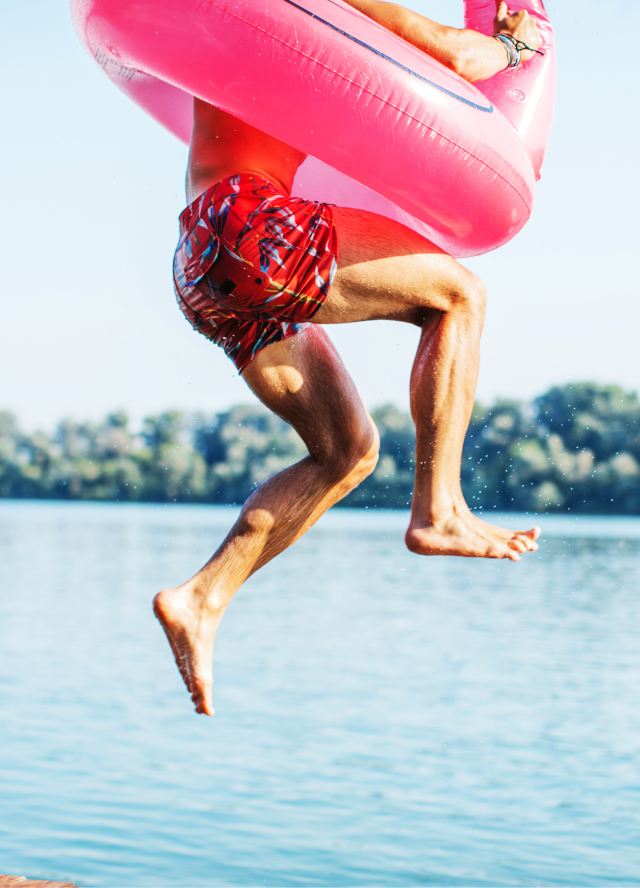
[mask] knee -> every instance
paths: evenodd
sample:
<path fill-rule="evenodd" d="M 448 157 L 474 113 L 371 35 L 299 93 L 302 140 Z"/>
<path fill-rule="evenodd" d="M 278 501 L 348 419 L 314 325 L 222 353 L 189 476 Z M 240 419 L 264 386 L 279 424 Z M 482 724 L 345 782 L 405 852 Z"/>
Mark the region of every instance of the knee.
<path fill-rule="evenodd" d="M 372 420 L 371 425 L 368 429 L 366 435 L 360 440 L 359 445 L 351 452 L 351 463 L 352 467 L 349 473 L 349 476 L 355 487 L 359 484 L 367 477 L 372 474 L 378 462 L 380 445 L 380 440 L 378 431 Z"/>
<path fill-rule="evenodd" d="M 452 307 L 466 312 L 483 321 L 486 310 L 487 294 L 485 286 L 479 277 L 460 266 L 459 273 L 452 282 L 450 293 Z"/>
<path fill-rule="evenodd" d="M 380 442 L 378 431 L 372 420 L 368 418 L 357 430 L 351 430 L 351 434 L 346 437 L 340 436 L 327 459 L 325 465 L 333 480 L 345 483 L 351 488 L 355 487 L 373 472 L 378 461 Z"/>

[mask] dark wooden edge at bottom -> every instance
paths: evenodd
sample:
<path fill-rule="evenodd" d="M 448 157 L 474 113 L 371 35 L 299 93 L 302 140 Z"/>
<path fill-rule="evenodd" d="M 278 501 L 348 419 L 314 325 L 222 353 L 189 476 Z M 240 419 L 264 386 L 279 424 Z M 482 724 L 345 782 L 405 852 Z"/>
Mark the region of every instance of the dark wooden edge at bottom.
<path fill-rule="evenodd" d="M 52 881 L 27 879 L 26 877 L 5 875 L 0 874 L 0 888 L 80 888 L 72 882 Z"/>

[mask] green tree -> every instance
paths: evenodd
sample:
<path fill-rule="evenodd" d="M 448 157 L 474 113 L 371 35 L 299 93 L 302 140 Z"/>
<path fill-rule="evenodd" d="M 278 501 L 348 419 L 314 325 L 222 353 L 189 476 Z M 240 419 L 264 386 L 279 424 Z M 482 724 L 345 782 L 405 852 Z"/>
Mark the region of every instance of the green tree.
<path fill-rule="evenodd" d="M 586 512 L 639 514 L 640 507 L 640 400 L 635 392 L 626 392 L 618 386 L 577 383 L 552 388 L 534 401 L 541 435 L 547 440 L 552 466 L 551 474 L 562 495 L 562 505 L 572 510 Z"/>
<path fill-rule="evenodd" d="M 195 431 L 194 442 L 196 449 L 206 463 L 207 481 L 207 500 L 212 502 L 231 503 L 242 503 L 250 492 L 274 474 L 302 458 L 307 454 L 306 448 L 294 429 L 278 417 L 260 407 L 239 405 L 200 424 Z"/>
<path fill-rule="evenodd" d="M 141 473 L 141 489 L 140 498 L 152 502 L 175 502 L 202 501 L 207 497 L 206 467 L 203 457 L 192 446 L 195 421 L 178 411 L 168 411 L 157 416 L 147 417 L 143 423 L 142 438 L 145 444 L 135 455 L 136 464 Z"/>
<path fill-rule="evenodd" d="M 68 418 L 59 423 L 52 437 L 41 431 L 28 435 L 20 430 L 13 414 L 0 411 L 0 497 L 52 497 L 73 499 L 240 503 L 267 478 L 305 456 L 307 451 L 294 429 L 262 407 L 241 405 L 211 416 L 170 411 L 145 419 L 139 432 L 132 431 L 125 413 L 112 413 L 99 423 L 78 423 Z M 640 514 L 640 399 L 616 386 L 579 383 L 554 387 L 530 403 L 500 399 L 489 407 L 476 403 L 465 440 L 462 464 L 462 488 L 471 508 Z M 415 432 L 411 417 L 391 404 L 372 411 L 381 439 L 379 463 L 373 474 L 342 502 L 345 506 L 406 508 L 411 499 L 415 456 Z"/>

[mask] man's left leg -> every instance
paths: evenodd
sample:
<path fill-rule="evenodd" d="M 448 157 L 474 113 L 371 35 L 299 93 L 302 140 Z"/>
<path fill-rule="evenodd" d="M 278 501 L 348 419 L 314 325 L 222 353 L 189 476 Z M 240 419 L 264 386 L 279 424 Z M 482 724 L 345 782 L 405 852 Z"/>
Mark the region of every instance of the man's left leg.
<path fill-rule="evenodd" d="M 294 427 L 310 451 L 307 457 L 265 482 L 246 502 L 238 519 L 217 552 L 193 578 L 181 586 L 161 592 L 154 601 L 154 610 L 166 633 L 180 671 L 198 712 L 213 715 L 211 691 L 214 636 L 223 614 L 233 595 L 247 578 L 304 534 L 327 510 L 360 483 L 375 467 L 378 450 L 378 434 L 350 377 L 322 327 L 311 326 L 294 337 L 262 349 L 242 374 L 245 380 L 262 402 Z"/>
<path fill-rule="evenodd" d="M 519 559 L 522 553 L 536 550 L 539 528 L 516 532 L 490 524 L 472 513 L 465 502 L 459 479 L 464 438 L 472 412 L 479 362 L 479 346 L 484 316 L 485 290 L 478 278 L 421 236 L 395 221 L 362 210 L 333 208 L 340 247 L 338 269 L 326 299 L 313 318 L 314 323 L 329 324 L 388 318 L 421 326 L 422 334 L 411 377 L 411 410 L 416 426 L 416 469 L 411 521 L 406 537 L 407 546 L 416 554 Z"/>

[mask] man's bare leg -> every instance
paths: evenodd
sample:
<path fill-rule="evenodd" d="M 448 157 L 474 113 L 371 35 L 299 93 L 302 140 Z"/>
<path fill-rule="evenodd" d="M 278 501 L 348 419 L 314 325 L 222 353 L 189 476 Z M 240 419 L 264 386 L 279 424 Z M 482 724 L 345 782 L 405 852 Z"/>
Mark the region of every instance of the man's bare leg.
<path fill-rule="evenodd" d="M 231 598 L 248 577 L 303 535 L 329 507 L 341 499 L 372 471 L 377 461 L 378 435 L 352 381 L 323 330 L 313 326 L 293 338 L 270 346 L 259 353 L 242 375 L 262 402 L 296 428 L 309 450 L 309 456 L 268 480 L 249 498 L 230 533 L 208 563 L 187 584 L 158 593 L 153 608 L 166 633 L 180 671 L 199 713 L 213 714 L 211 691 L 213 646 L 216 630 Z"/>
<path fill-rule="evenodd" d="M 514 532 L 488 524 L 471 513 L 464 499 L 460 483 L 460 471 L 463 443 L 473 407 L 479 364 L 479 347 L 483 310 L 466 310 L 475 302 L 472 298 L 456 308 L 424 323 L 411 377 L 411 407 L 416 429 L 416 468 L 411 518 L 406 537 L 408 547 L 418 554 L 462 555 L 469 557 L 509 558 L 514 561 L 520 560 L 520 553 L 537 549 L 538 527 L 526 532 Z M 483 306 L 479 292 L 477 306 Z"/>
<path fill-rule="evenodd" d="M 327 299 L 313 321 L 320 323 L 340 323 L 381 318 L 403 321 L 421 326 L 422 334 L 411 377 L 411 406 L 417 434 L 416 474 L 411 521 L 406 536 L 407 546 L 416 553 L 518 559 L 521 553 L 537 549 L 538 528 L 516 533 L 485 523 L 469 511 L 460 487 L 460 470 L 463 442 L 473 406 L 479 363 L 479 345 L 484 317 L 485 293 L 480 280 L 443 252 L 401 224 L 363 211 L 335 209 L 340 249 L 340 265 Z"/>
<path fill-rule="evenodd" d="M 485 294 L 478 279 L 417 234 L 395 222 L 363 211 L 336 210 L 340 249 L 339 268 L 325 304 L 315 316 L 314 323 L 340 323 L 371 319 L 393 319 L 421 326 L 422 334 L 411 378 L 412 413 L 417 426 L 417 467 L 412 517 L 406 539 L 410 550 L 423 554 L 445 554 L 518 560 L 521 552 L 535 550 L 539 529 L 516 533 L 482 522 L 468 510 L 459 487 L 462 446 L 474 399 Z M 216 628 L 233 594 L 250 575 L 298 539 L 327 510 L 372 471 L 377 457 L 377 436 L 350 377 L 320 327 L 261 351 L 242 375 L 265 405 L 294 425 L 309 449 L 309 457 L 266 482 L 247 502 L 229 535 L 205 567 L 183 586 L 161 592 L 153 603 L 198 712 L 211 714 L 212 656 Z"/>

